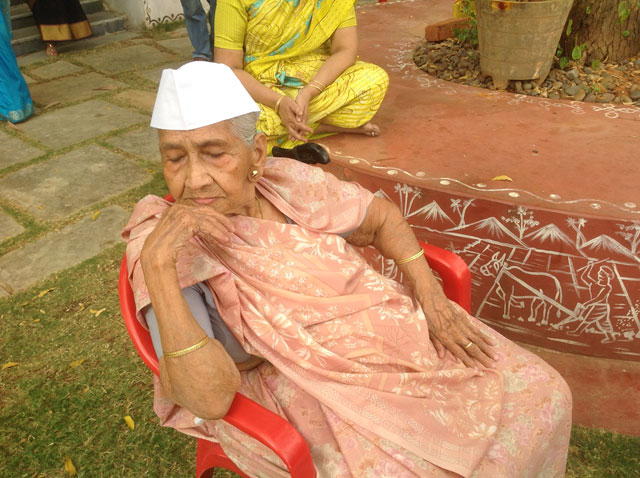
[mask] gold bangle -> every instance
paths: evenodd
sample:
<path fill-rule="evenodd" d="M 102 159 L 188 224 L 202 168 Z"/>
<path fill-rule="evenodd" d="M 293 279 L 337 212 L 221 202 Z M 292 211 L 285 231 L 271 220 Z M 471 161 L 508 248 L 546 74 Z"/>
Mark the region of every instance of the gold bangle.
<path fill-rule="evenodd" d="M 318 86 L 310 83 L 308 83 L 307 86 L 317 89 L 321 94 L 324 90 Z"/>
<path fill-rule="evenodd" d="M 424 255 L 424 249 L 419 249 L 421 250 L 417 253 L 408 258 L 397 261 L 395 261 L 396 265 L 399 265 L 407 263 L 417 259 L 422 256 Z"/>
<path fill-rule="evenodd" d="M 321 82 L 317 80 L 313 79 L 308 82 L 310 83 L 316 83 L 321 86 L 323 90 L 327 88 L 328 87 Z"/>
<path fill-rule="evenodd" d="M 201 348 L 206 345 L 209 341 L 209 337 L 205 335 L 205 338 L 196 344 L 186 348 L 173 352 L 164 353 L 164 357 L 167 358 L 179 357 L 185 355 Z"/>
<path fill-rule="evenodd" d="M 279 107 L 282 100 L 284 99 L 285 95 L 281 95 L 279 99 L 276 102 L 274 109 L 277 115 L 278 113 L 279 115 Z"/>

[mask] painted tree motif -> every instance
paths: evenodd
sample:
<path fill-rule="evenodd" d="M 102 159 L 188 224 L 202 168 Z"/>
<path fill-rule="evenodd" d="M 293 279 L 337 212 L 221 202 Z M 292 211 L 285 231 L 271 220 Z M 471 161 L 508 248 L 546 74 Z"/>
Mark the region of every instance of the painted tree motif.
<path fill-rule="evenodd" d="M 630 249 L 631 253 L 635 255 L 638 251 L 638 247 L 640 246 L 640 221 L 634 221 L 630 224 L 617 224 L 621 231 L 615 232 L 624 238 L 630 245 Z"/>
<path fill-rule="evenodd" d="M 398 194 L 400 210 L 401 210 L 404 217 L 407 218 L 411 216 L 411 212 L 413 205 L 414 201 L 421 196 L 420 189 L 412 187 L 406 184 L 397 183 L 394 187 L 395 192 Z"/>
<path fill-rule="evenodd" d="M 457 198 L 451 198 L 451 206 L 450 204 L 451 209 L 459 215 L 460 219 L 458 227 L 466 226 L 465 219 L 465 215 L 468 208 L 474 201 L 474 199 L 470 199 L 464 200 Z"/>
<path fill-rule="evenodd" d="M 533 211 L 531 211 L 527 208 L 523 206 L 518 206 L 514 209 L 509 209 L 510 216 L 508 217 L 502 216 L 502 220 L 506 223 L 512 223 L 519 235 L 519 239 L 523 239 L 525 232 L 530 228 L 539 225 L 539 221 L 533 220 Z"/>
<path fill-rule="evenodd" d="M 586 239 L 581 230 L 586 224 L 588 220 L 581 218 L 577 219 L 571 218 L 566 219 L 568 225 L 576 232 L 576 236 L 575 245 L 579 250 L 586 241 Z"/>

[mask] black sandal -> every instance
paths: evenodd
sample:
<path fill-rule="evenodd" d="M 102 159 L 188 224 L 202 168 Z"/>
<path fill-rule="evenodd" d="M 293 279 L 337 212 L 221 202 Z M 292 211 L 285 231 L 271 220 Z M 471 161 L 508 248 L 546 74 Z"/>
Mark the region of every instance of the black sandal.
<path fill-rule="evenodd" d="M 303 143 L 290 149 L 273 146 L 271 155 L 274 157 L 284 157 L 294 159 L 307 164 L 328 164 L 330 160 L 328 153 L 323 147 L 315 143 Z"/>

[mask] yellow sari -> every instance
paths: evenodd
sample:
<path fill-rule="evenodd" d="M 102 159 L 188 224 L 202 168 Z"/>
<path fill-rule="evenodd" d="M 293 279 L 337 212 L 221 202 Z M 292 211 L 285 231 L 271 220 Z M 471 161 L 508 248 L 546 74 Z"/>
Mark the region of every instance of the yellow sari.
<path fill-rule="evenodd" d="M 330 54 L 330 38 L 337 29 L 356 25 L 353 0 L 219 0 L 216 11 L 215 40 L 216 47 L 244 51 L 244 69 L 262 83 L 272 89 L 295 99 L 299 89 L 305 86 L 314 76 Z M 309 124 L 315 130 L 320 122 L 346 128 L 356 128 L 370 121 L 378 109 L 385 95 L 389 79 L 382 68 L 368 63 L 358 61 L 348 68 L 330 85 L 309 103 Z M 291 147 L 296 144 L 288 140 L 287 131 L 280 118 L 272 108 L 260 104 L 261 114 L 257 127 L 268 135 L 270 148 L 274 146 Z"/>

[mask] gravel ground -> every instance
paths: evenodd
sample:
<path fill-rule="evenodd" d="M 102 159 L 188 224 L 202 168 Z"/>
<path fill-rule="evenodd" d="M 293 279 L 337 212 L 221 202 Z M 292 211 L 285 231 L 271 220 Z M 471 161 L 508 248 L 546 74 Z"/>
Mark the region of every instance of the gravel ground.
<path fill-rule="evenodd" d="M 507 90 L 511 92 L 554 99 L 568 99 L 580 101 L 621 104 L 640 106 L 640 57 L 635 57 L 621 64 L 601 63 L 597 69 L 574 62 L 564 69 L 560 69 L 556 62 L 545 80 L 540 84 L 534 81 L 510 81 Z M 460 44 L 456 38 L 438 42 L 423 42 L 415 49 L 413 58 L 417 66 L 429 74 L 444 80 L 495 90 L 491 77 L 481 73 L 479 61 L 479 53 L 476 49 Z"/>

